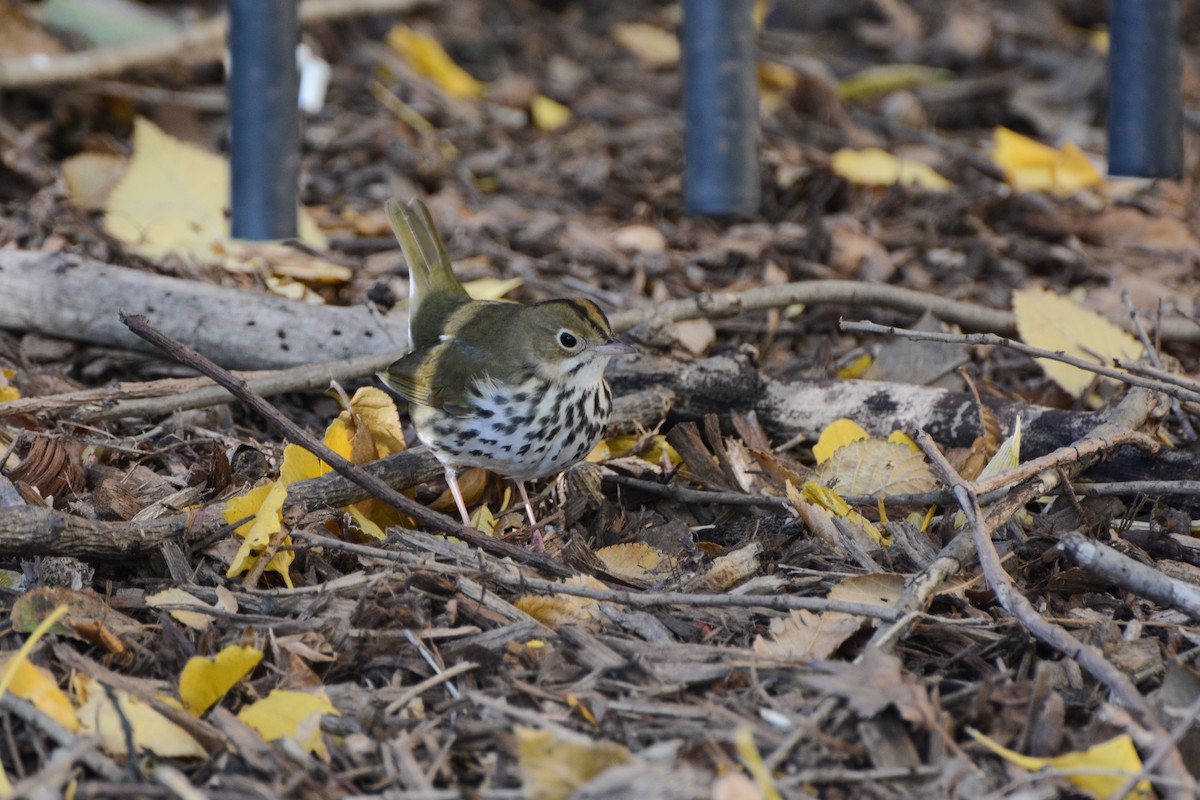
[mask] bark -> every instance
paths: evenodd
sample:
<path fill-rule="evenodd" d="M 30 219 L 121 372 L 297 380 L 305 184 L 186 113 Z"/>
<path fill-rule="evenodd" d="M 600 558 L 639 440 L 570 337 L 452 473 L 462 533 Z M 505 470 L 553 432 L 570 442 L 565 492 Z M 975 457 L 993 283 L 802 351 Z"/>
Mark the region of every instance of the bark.
<path fill-rule="evenodd" d="M 108 346 L 118 346 L 145 352 L 159 352 L 129 332 L 117 317 L 121 309 L 143 315 L 172 338 L 186 343 L 230 369 L 269 369 L 318 362 L 329 362 L 404 348 L 407 341 L 405 313 L 399 312 L 377 319 L 364 307 L 341 307 L 306 304 L 262 292 L 240 290 L 117 267 L 63 253 L 0 251 L 0 327 Z"/>

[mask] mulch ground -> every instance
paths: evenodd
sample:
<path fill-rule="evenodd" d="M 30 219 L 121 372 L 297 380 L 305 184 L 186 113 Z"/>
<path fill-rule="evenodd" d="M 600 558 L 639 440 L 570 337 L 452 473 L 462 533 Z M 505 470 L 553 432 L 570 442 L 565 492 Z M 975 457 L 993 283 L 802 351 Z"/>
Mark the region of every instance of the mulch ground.
<path fill-rule="evenodd" d="M 680 372 L 658 404 L 628 412 L 624 454 L 542 485 L 548 555 L 577 575 L 559 595 L 543 571 L 401 524 L 370 542 L 338 505 L 311 500 L 284 510 L 291 589 L 274 570 L 226 576 L 240 540 L 218 516 L 225 499 L 277 475 L 286 441 L 238 404 L 82 425 L 67 410 L 5 417 L 0 433 L 16 455 L 2 479 L 0 533 L 57 532 L 9 554 L 0 604 L 9 652 L 57 602 L 69 604 L 71 624 L 39 642 L 31 657 L 77 700 L 100 687 L 145 700 L 199 741 L 204 757 L 122 756 L 133 721 L 102 742 L 64 729 L 11 691 L 0 700 L 0 763 L 27 797 L 749 798 L 1107 796 L 1125 779 L 1088 791 L 1053 769 L 1038 775 L 997 757 L 970 730 L 1024 755 L 1053 758 L 1128 734 L 1162 795 L 1193 796 L 1178 784 L 1200 764 L 1197 607 L 1073 564 L 1059 546 L 1064 532 L 1083 533 L 1193 594 L 1200 589 L 1200 550 L 1192 533 L 1195 404 L 1101 386 L 1108 430 L 1023 353 L 961 344 L 950 361 L 898 340 L 839 330 L 840 317 L 909 326 L 919 317 L 908 306 L 815 302 L 636 329 L 643 352 Z M 1013 190 L 988 155 L 996 125 L 1103 154 L 1104 59 L 1091 34 L 1104 16 L 1092 3 L 1034 0 L 1012 4 L 909 2 L 779 3 L 761 36 L 762 53 L 796 78 L 763 113 L 761 213 L 714 221 L 684 209 L 682 87 L 678 67 L 652 68 L 614 40 L 614 25 L 632 21 L 677 30 L 678 5 L 461 0 L 424 5 L 403 18 L 431 34 L 490 90 L 482 100 L 456 100 L 411 72 L 383 42 L 395 15 L 317 22 L 305 35 L 334 69 L 326 108 L 305 120 L 301 201 L 330 232 L 330 255 L 353 271 L 351 281 L 313 287 L 329 305 L 402 302 L 406 272 L 381 208 L 388 197 L 423 197 L 441 224 L 461 278 L 520 277 L 517 301 L 585 294 L 614 314 L 710 293 L 830 278 L 911 289 L 972 306 L 1009 309 L 1013 290 L 1041 285 L 1113 315 L 1137 308 L 1152 336 L 1160 318 L 1196 319 L 1196 138 L 1187 128 L 1185 178 L 1068 195 Z M 867 358 L 885 389 L 919 375 L 946 391 L 978 391 L 990 405 L 1032 404 L 1077 416 L 1081 449 L 990 494 L 976 520 L 942 487 L 1014 431 L 978 429 L 976 443 L 943 443 L 953 466 L 908 505 L 856 504 L 893 542 L 885 547 L 799 499 L 819 432 L 695 388 L 689 369 L 729 367 L 780 387 L 848 384 Z M 55 178 L 61 161 L 86 149 L 125 152 L 134 116 L 146 115 L 171 134 L 219 151 L 226 140 L 217 66 L 142 68 L 113 78 L 7 92 L 0 102 L 0 247 L 77 253 L 116 265 L 265 292 L 263 276 L 137 256 L 104 232 L 100 216 L 74 207 Z M 45 337 L 4 323 L 0 359 L 25 399 L 195 374 L 167 361 L 101 344 Z M 236 715 L 275 690 L 321 691 L 338 712 L 320 717 L 319 753 L 287 737 L 265 742 Z M 954 183 L 948 192 L 854 185 L 833 170 L 834 151 L 875 146 L 919 157 Z M 252 645 L 263 661 L 200 717 L 170 707 L 185 663 L 232 645 Z M 1170 451 L 1171 475 L 1108 470 L 1105 492 L 1070 491 L 1113 437 Z M 836 80 L 872 66 L 898 62 L 946 68 L 954 79 L 844 100 Z M 340 410 L 337 396 L 295 392 L 275 399 L 285 414 L 319 436 Z M 475 493 L 500 519 L 498 534 L 524 546 L 530 536 L 517 513 L 500 512 L 507 484 L 491 478 Z M 196 627 L 146 600 L 167 587 L 184 589 L 209 612 Z M 536 92 L 568 105 L 573 120 L 555 133 L 538 130 L 525 111 Z M 1185 10 L 1185 106 L 1200 96 L 1191 3 Z M 1163 343 L 1164 368 L 1191 375 L 1194 336 Z M 600 549 L 639 544 L 661 562 L 624 571 Z M 154 547 L 116 558 L 116 542 L 135 531 L 160 531 Z M 436 476 L 414 490 L 418 501 L 432 503 L 446 488 Z M 890 433 L 865 404 L 854 421 L 882 437 Z M 626 375 L 617 393 L 654 388 Z M 995 543 L 980 568 L 979 536 Z M 1172 728 L 1180 743 L 1154 754 Z"/>

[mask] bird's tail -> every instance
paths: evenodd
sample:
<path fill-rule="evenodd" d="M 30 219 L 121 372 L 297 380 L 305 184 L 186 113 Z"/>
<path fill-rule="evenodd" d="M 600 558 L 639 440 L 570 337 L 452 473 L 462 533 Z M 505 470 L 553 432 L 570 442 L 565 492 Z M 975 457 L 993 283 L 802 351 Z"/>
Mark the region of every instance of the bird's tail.
<path fill-rule="evenodd" d="M 413 346 L 419 345 L 423 328 L 437 325 L 438 321 L 422 319 L 430 313 L 422 314 L 421 309 L 431 297 L 436 300 L 427 311 L 432 312 L 436 306 L 439 311 L 450 302 L 468 297 L 466 292 L 454 274 L 449 257 L 431 215 L 424 203 L 417 198 L 405 205 L 394 198 L 386 202 L 386 212 L 409 267 L 409 329 Z"/>

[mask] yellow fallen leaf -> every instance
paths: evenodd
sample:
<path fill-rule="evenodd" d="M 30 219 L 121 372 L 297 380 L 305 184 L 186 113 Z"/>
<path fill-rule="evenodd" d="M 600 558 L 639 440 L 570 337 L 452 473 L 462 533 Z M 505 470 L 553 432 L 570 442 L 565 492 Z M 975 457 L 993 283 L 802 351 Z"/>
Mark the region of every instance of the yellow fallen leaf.
<path fill-rule="evenodd" d="M 837 377 L 845 379 L 855 379 L 861 377 L 872 365 L 874 360 L 872 355 L 867 352 L 858 352 L 838 363 L 837 372 Z"/>
<path fill-rule="evenodd" d="M 403 25 L 397 25 L 390 30 L 387 36 L 388 45 L 407 60 L 415 71 L 433 82 L 452 96 L 460 98 L 477 98 L 483 93 L 483 85 L 453 61 L 438 41 Z"/>
<path fill-rule="evenodd" d="M 358 503 L 347 507 L 346 510 L 358 526 L 364 536 L 368 539 L 374 541 L 383 541 L 386 537 L 386 533 L 383 526 L 373 520 L 369 515 L 358 507 Z"/>
<path fill-rule="evenodd" d="M 48 670 L 31 664 L 26 658 L 21 658 L 15 666 L 8 690 L 13 695 L 29 702 L 70 731 L 75 732 L 79 726 L 73 703 L 58 686 L 57 682 Z M 0 663 L 0 671 L 6 669 L 16 656 L 8 655 Z"/>
<path fill-rule="evenodd" d="M 0 397 L 0 403 L 13 401 L 19 399 L 21 396 L 19 389 L 11 384 L 11 380 L 15 377 L 15 371 L 8 368 L 3 368 L 0 372 Z"/>
<path fill-rule="evenodd" d="M 16 654 L 9 658 L 4 667 L 0 672 L 0 696 L 10 689 L 23 664 L 27 663 L 29 655 L 36 644 L 55 624 L 69 613 L 69 607 L 65 604 L 61 604 L 44 617 L 30 634 Z M 11 791 L 12 786 L 1 763 L 0 765 L 0 793 L 6 796 Z"/>
<path fill-rule="evenodd" d="M 118 701 L 115 706 L 109 692 L 94 690 L 88 691 L 88 699 L 76 712 L 82 731 L 99 737 L 103 750 L 112 755 L 127 755 L 126 724 L 132 729 L 132 740 L 137 752 L 146 751 L 165 758 L 206 758 L 207 754 L 203 747 L 185 730 L 169 720 L 148 704 L 120 690 L 111 689 L 112 696 Z"/>
<path fill-rule="evenodd" d="M 634 581 L 648 583 L 662 578 L 667 573 L 674 569 L 676 564 L 675 559 L 666 555 L 662 551 L 640 542 L 633 542 L 608 546 L 595 551 L 595 555 L 600 559 L 609 573 Z"/>
<path fill-rule="evenodd" d="M 124 174 L 128 165 L 128 159 L 124 156 L 108 153 L 85 152 L 71 157 L 61 164 L 60 175 L 66 188 L 69 200 L 79 208 L 85 211 L 97 211 L 103 208 L 112 189 Z"/>
<path fill-rule="evenodd" d="M 465 503 L 469 509 L 480 501 L 488 485 L 488 473 L 484 470 L 477 468 L 469 468 L 460 473 L 458 477 L 459 486 L 464 498 Z M 428 505 L 432 509 L 445 512 L 456 511 L 456 505 L 452 494 L 448 488 Z"/>
<path fill-rule="evenodd" d="M 498 278 L 480 278 L 463 283 L 464 288 L 473 299 L 482 300 L 500 300 L 506 295 L 522 285 L 523 280 L 519 278 L 502 279 Z"/>
<path fill-rule="evenodd" d="M 106 198 L 104 226 L 110 234 L 146 257 L 159 258 L 173 252 L 206 263 L 222 263 L 240 254 L 239 246 L 231 240 L 229 216 L 230 178 L 226 160 L 195 145 L 175 139 L 144 118 L 138 117 L 134 123 L 133 152 L 126 171 Z M 298 220 L 298 239 L 317 251 L 326 247 L 325 238 L 307 214 L 300 210 Z"/>
<path fill-rule="evenodd" d="M 595 463 L 600 463 L 611 459 L 629 455 L 633 448 L 641 443 L 645 443 L 645 449 L 640 452 L 640 458 L 652 464 L 660 463 L 665 454 L 671 465 L 679 465 L 682 460 L 678 453 L 667 441 L 665 435 L 657 434 L 650 437 L 648 442 L 642 437 L 634 435 L 608 437 L 597 444 L 586 460 Z"/>
<path fill-rule="evenodd" d="M 734 732 L 734 745 L 740 761 L 753 778 L 759 793 L 760 800 L 783 800 L 774 782 L 770 769 L 766 764 L 759 750 L 754 742 L 751 728 L 747 725 L 739 725 Z"/>
<path fill-rule="evenodd" d="M 930 492 L 938 482 L 920 450 L 915 452 L 906 445 L 871 438 L 854 441 L 836 450 L 827 461 L 820 463 L 812 474 L 812 479 L 840 495 L 884 495 Z"/>
<path fill-rule="evenodd" d="M 514 602 L 515 606 L 544 624 L 550 627 L 566 624 L 587 624 L 597 622 L 600 618 L 600 602 L 594 599 L 562 594 L 550 595 L 525 595 L 517 598 Z M 601 589 L 607 589 L 601 582 L 590 576 L 578 575 L 564 580 L 563 584 Z"/>
<path fill-rule="evenodd" d="M 1065 196 L 1085 188 L 1102 184 L 1103 177 L 1083 152 L 1075 144 L 1067 142 L 1060 151 L 1003 127 L 997 127 L 994 132 L 994 161 L 1004 172 L 1009 184 L 1019 191 L 1048 191 Z"/>
<path fill-rule="evenodd" d="M 181 589 L 172 587 L 144 597 L 148 606 L 155 608 L 162 608 L 163 606 L 184 605 L 207 606 L 200 599 Z M 211 624 L 213 617 L 201 611 L 177 610 L 167 610 L 171 617 L 190 628 L 202 631 L 207 629 Z"/>
<path fill-rule="evenodd" d="M 554 132 L 571 121 L 571 112 L 568 107 L 552 99 L 541 94 L 535 94 L 530 103 L 530 110 L 532 119 L 536 127 L 545 132 Z"/>
<path fill-rule="evenodd" d="M 869 148 L 862 150 L 843 148 L 833 154 L 831 164 L 834 173 L 855 183 L 869 186 L 912 185 L 934 191 L 947 191 L 953 184 L 927 165 L 911 159 L 895 156 L 879 148 Z"/>
<path fill-rule="evenodd" d="M 904 89 L 908 89 L 951 80 L 955 77 L 953 72 L 946 69 L 929 67 L 915 64 L 888 64 L 871 67 L 852 74 L 840 80 L 838 86 L 843 99 L 850 101 L 864 99 Z"/>
<path fill-rule="evenodd" d="M 1013 469 L 1020 463 L 1020 452 L 1022 433 L 1022 418 L 1018 414 L 1014 427 L 1014 432 L 1007 438 L 1001 444 L 975 480 L 993 477 Z"/>
<path fill-rule="evenodd" d="M 1057 294 L 1041 288 L 1030 288 L 1013 292 L 1013 310 L 1018 331 L 1022 340 L 1029 345 L 1110 366 L 1116 358 L 1132 362 L 1144 355 L 1144 347 L 1137 339 L 1100 314 Z M 1057 361 L 1038 359 L 1038 363 L 1050 378 L 1074 397 L 1080 398 L 1094 380 L 1112 385 L 1116 382 L 1109 378 L 1096 378 L 1095 374 Z"/>
<path fill-rule="evenodd" d="M 265 698 L 243 709 L 237 716 L 240 720 L 256 730 L 265 740 L 270 741 L 286 737 L 296 739 L 304 748 L 320 757 L 325 757 L 326 751 L 319 725 L 320 717 L 325 714 L 341 715 L 322 692 L 311 693 L 296 691 L 275 689 Z"/>
<path fill-rule="evenodd" d="M 565 800 L 577 789 L 591 779 L 613 766 L 626 763 L 632 758 L 628 749 L 621 745 L 603 740 L 597 741 L 563 730 L 544 730 L 518 725 L 514 730 L 517 740 L 519 764 L 524 795 L 529 800 Z"/>
<path fill-rule="evenodd" d="M 973 728 L 967 727 L 967 733 L 997 755 L 1029 771 L 1036 771 L 1046 767 L 1051 767 L 1066 774 L 1067 780 L 1098 798 L 1109 798 L 1126 782 L 1127 778 L 1141 771 L 1142 764 L 1132 740 L 1128 735 L 1122 734 L 1081 751 L 1070 752 L 1053 758 L 1038 758 L 1022 755 L 1003 746 Z M 1125 797 L 1149 800 L 1155 796 L 1149 781 L 1143 780 Z M 1072 773 L 1076 769 L 1083 771 L 1108 770 L 1120 773 L 1107 775 Z"/>
<path fill-rule="evenodd" d="M 882 532 L 876 525 L 850 506 L 834 491 L 814 481 L 806 481 L 799 491 L 789 480 L 786 485 L 787 498 L 795 505 L 806 502 L 820 507 L 836 516 L 844 518 L 866 533 L 875 543 L 886 546 L 891 544 L 891 539 Z"/>
<path fill-rule="evenodd" d="M 179 695 L 190 712 L 197 716 L 201 716 L 228 691 L 255 668 L 262 658 L 262 653 L 249 645 L 242 646 L 230 645 L 212 657 L 195 656 L 189 659 L 179 677 Z"/>
<path fill-rule="evenodd" d="M 286 483 L 281 479 L 229 500 L 222 512 L 225 520 L 231 524 L 251 513 L 255 517 L 235 530 L 244 539 L 227 572 L 227 577 L 233 577 L 251 569 L 256 558 L 256 554 L 268 545 L 272 536 L 281 530 L 282 520 L 282 506 L 287 494 Z M 266 569 L 279 573 L 288 587 L 292 589 L 289 568 L 296 555 L 292 551 L 279 550 L 272 558 Z"/>
<path fill-rule="evenodd" d="M 920 452 L 920 448 L 910 436 L 902 431 L 897 430 L 892 432 L 887 439 L 889 443 L 901 444 L 908 448 L 915 453 Z"/>
<path fill-rule="evenodd" d="M 825 462 L 839 449 L 855 441 L 869 438 L 868 432 L 860 425 L 852 420 L 845 418 L 841 418 L 829 424 L 821 433 L 817 443 L 813 447 L 813 454 L 818 464 Z"/>
<path fill-rule="evenodd" d="M 365 386 L 358 389 L 350 400 L 350 408 L 341 412 L 340 418 L 347 426 L 351 441 L 350 453 L 355 454 L 357 449 L 353 440 L 359 431 L 358 422 L 370 435 L 374 452 L 371 458 L 382 458 L 405 450 L 406 446 L 398 410 L 395 403 L 387 393 L 377 387 Z M 351 458 L 357 463 L 367 463 Z M 355 425 L 348 424 L 357 419 Z"/>
<path fill-rule="evenodd" d="M 681 47 L 677 36 L 648 23 L 634 22 L 615 24 L 612 29 L 613 38 L 622 47 L 633 54 L 645 66 L 651 68 L 663 68 L 673 66 L 679 63 L 681 55 Z"/>
<path fill-rule="evenodd" d="M 773 114 L 785 105 L 788 99 L 799 83 L 799 79 L 797 71 L 791 67 L 780 63 L 767 61 L 760 61 L 757 66 L 757 81 L 759 90 L 761 107 L 765 115 Z"/>

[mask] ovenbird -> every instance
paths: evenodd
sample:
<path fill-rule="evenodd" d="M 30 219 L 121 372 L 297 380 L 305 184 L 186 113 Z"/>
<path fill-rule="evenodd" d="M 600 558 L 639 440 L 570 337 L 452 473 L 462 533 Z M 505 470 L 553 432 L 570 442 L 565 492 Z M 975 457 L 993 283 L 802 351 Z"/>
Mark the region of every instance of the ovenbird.
<path fill-rule="evenodd" d="M 456 476 L 461 468 L 480 467 L 510 478 L 517 486 L 532 527 L 536 522 L 524 481 L 556 474 L 585 457 L 603 436 L 611 411 L 611 393 L 602 373 L 613 355 L 632 353 L 634 348 L 616 339 L 605 314 L 587 299 L 555 299 L 529 305 L 472 299 L 457 279 L 430 213 L 419 199 L 405 205 L 391 199 L 385 208 L 409 267 L 409 333 L 411 352 L 379 374 L 380 380 L 410 402 L 410 413 L 420 439 L 431 448 L 444 467 L 446 478 L 465 525 L 471 523 Z M 535 527 L 532 544 L 537 547 L 541 540 Z"/>

